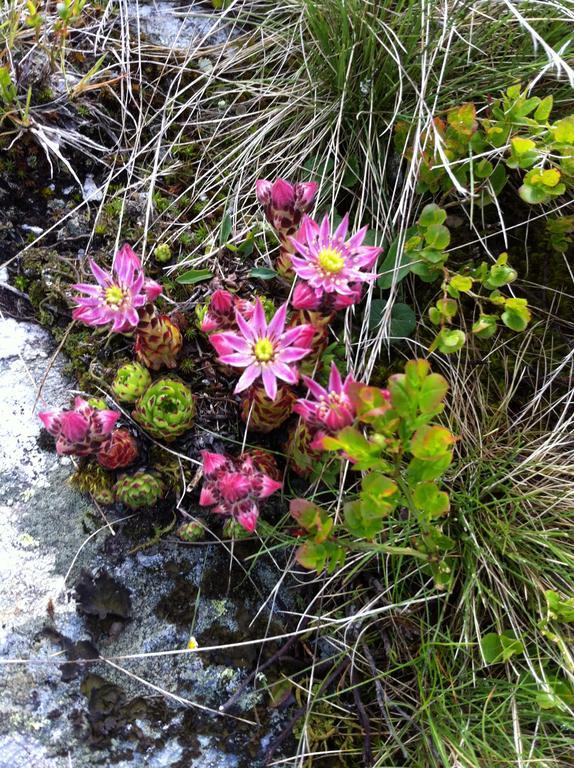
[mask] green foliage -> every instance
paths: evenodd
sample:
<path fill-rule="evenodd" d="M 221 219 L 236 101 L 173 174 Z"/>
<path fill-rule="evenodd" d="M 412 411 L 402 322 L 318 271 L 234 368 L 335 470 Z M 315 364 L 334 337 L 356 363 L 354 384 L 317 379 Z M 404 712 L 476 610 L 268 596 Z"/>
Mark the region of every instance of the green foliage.
<path fill-rule="evenodd" d="M 5 108 L 10 107 L 16 102 L 17 96 L 17 91 L 16 86 L 13 82 L 9 68 L 6 66 L 0 66 L 0 97 Z"/>
<path fill-rule="evenodd" d="M 483 636 L 480 644 L 483 657 L 486 664 L 489 665 L 506 662 L 516 655 L 522 654 L 524 650 L 524 646 L 511 630 L 506 630 L 499 634 L 492 632 Z"/>
<path fill-rule="evenodd" d="M 455 543 L 442 533 L 440 521 L 450 511 L 449 495 L 440 488 L 439 480 L 452 461 L 455 438 L 446 427 L 430 423 L 443 409 L 448 386 L 443 376 L 431 372 L 427 360 L 413 360 L 406 363 L 404 373 L 390 376 L 387 390 L 356 384 L 351 395 L 358 423 L 322 440 L 325 450 L 335 451 L 350 461 L 354 470 L 365 472 L 357 496 L 344 504 L 343 520 L 336 525 L 326 511 L 307 501 L 297 499 L 291 503 L 291 513 L 306 533 L 306 541 L 298 550 L 297 559 L 303 566 L 321 571 L 326 567 L 332 569 L 345 560 L 345 552 L 356 547 L 355 539 L 365 539 L 377 551 L 386 551 L 392 554 L 411 554 L 427 561 L 438 585 L 446 584 L 451 579 L 451 567 L 447 555 Z M 412 541 L 408 535 L 401 544 L 386 545 L 382 543 L 387 537 L 385 532 L 398 508 L 408 509 L 410 525 L 416 528 L 415 549 L 407 546 Z"/>
<path fill-rule="evenodd" d="M 444 117 L 435 117 L 433 127 L 423 138 L 423 150 L 418 189 L 422 193 L 449 193 L 470 189 L 477 203 L 482 206 L 492 202 L 505 186 L 508 179 L 506 169 L 519 172 L 526 171 L 519 192 L 521 199 L 528 204 L 544 204 L 565 193 L 574 183 L 574 116 L 567 116 L 553 124 L 549 122 L 553 104 L 553 97 L 528 96 L 518 83 L 509 88 L 491 104 L 486 117 L 478 118 L 476 104 L 466 103 L 449 109 Z M 400 122 L 396 127 L 396 146 L 411 161 L 414 149 L 408 145 L 409 125 Z"/>

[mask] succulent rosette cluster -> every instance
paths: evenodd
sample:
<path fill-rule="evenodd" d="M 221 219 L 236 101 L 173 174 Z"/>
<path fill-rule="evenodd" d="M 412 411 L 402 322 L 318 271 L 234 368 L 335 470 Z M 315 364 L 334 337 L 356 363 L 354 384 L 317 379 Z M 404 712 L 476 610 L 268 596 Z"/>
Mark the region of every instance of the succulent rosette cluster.
<path fill-rule="evenodd" d="M 290 239 L 296 252 L 291 258 L 293 268 L 299 280 L 293 293 L 292 304 L 297 309 L 332 311 L 342 310 L 357 303 L 361 297 L 364 283 L 375 280 L 378 275 L 370 270 L 374 267 L 382 249 L 377 247 L 362 245 L 368 229 L 365 226 L 347 240 L 349 218 L 347 213 L 333 232 L 329 217 L 325 216 L 320 225 L 308 216 L 304 217 L 298 234 Z"/>
<path fill-rule="evenodd" d="M 282 305 L 271 320 L 267 322 L 261 301 L 257 298 L 252 320 L 248 322 L 236 311 L 237 332 L 229 331 L 211 335 L 210 340 L 219 355 L 220 362 L 244 370 L 234 390 L 238 393 L 250 387 L 260 377 L 269 400 L 275 400 L 278 388 L 277 379 L 293 385 L 298 383 L 299 376 L 297 368 L 293 365 L 310 352 L 310 344 L 313 333 L 313 327 L 305 324 L 285 331 L 288 304 Z"/>
<path fill-rule="evenodd" d="M 169 442 L 174 440 L 193 426 L 196 412 L 195 398 L 190 389 L 184 382 L 175 377 L 164 377 L 153 382 L 138 401 L 132 415 L 142 428 L 154 438 Z"/>
<path fill-rule="evenodd" d="M 138 310 L 156 299 L 162 292 L 161 285 L 145 277 L 140 260 L 130 246 L 126 244 L 114 256 L 111 271 L 107 272 L 90 259 L 90 268 L 97 284 L 80 283 L 73 285 L 74 289 L 85 295 L 75 297 L 76 307 L 73 312 L 73 318 L 92 326 L 111 325 L 114 333 L 128 333 L 136 328 L 140 321 Z"/>
<path fill-rule="evenodd" d="M 343 381 L 336 364 L 332 363 L 327 388 L 323 387 L 309 377 L 303 376 L 304 382 L 313 398 L 299 398 L 293 407 L 293 411 L 299 414 L 313 434 L 313 439 L 310 445 L 311 450 L 322 450 L 322 439 L 327 435 L 334 435 L 345 427 L 353 424 L 356 417 L 356 410 L 351 397 L 351 389 L 356 382 L 350 373 Z"/>
<path fill-rule="evenodd" d="M 145 392 L 151 384 L 152 379 L 148 369 L 140 363 L 136 362 L 132 362 L 124 365 L 119 368 L 112 384 L 112 390 L 117 399 L 121 402 L 131 404 L 136 402 Z"/>
<path fill-rule="evenodd" d="M 152 305 L 147 305 L 140 313 L 140 321 L 136 332 L 135 353 L 139 362 L 151 370 L 158 371 L 163 367 L 173 369 L 177 367 L 177 358 L 183 346 L 183 340 L 181 332 L 177 324 L 166 315 L 157 313 Z"/>
<path fill-rule="evenodd" d="M 280 481 L 274 479 L 260 469 L 256 459 L 247 454 L 236 458 L 226 455 L 202 451 L 204 483 L 201 492 L 199 502 L 201 506 L 213 507 L 212 512 L 231 517 L 247 531 L 254 532 L 259 515 L 259 501 L 268 497 L 283 486 Z"/>
<path fill-rule="evenodd" d="M 251 387 L 242 394 L 241 401 L 241 417 L 243 422 L 248 425 L 249 430 L 264 433 L 269 433 L 283 424 L 292 413 L 293 405 L 296 399 L 296 394 L 289 386 L 282 384 L 278 386 L 276 397 L 273 401 L 267 396 L 264 387 L 255 385 Z"/>
<path fill-rule="evenodd" d="M 156 473 L 143 470 L 139 470 L 132 474 L 122 474 L 118 479 L 113 489 L 116 500 L 131 509 L 135 510 L 153 506 L 162 498 L 165 489 L 160 477 Z"/>
<path fill-rule="evenodd" d="M 138 445 L 134 436 L 126 428 L 118 428 L 113 431 L 109 437 L 100 447 L 97 454 L 97 462 L 104 468 L 110 470 L 122 469 L 134 463 L 137 459 L 139 455 Z"/>
<path fill-rule="evenodd" d="M 49 433 L 56 439 L 56 449 L 59 455 L 88 456 L 97 452 L 104 441 L 108 439 L 114 428 L 120 414 L 111 410 L 94 407 L 85 400 L 79 396 L 74 399 L 73 409 L 67 409 L 42 412 L 38 414 L 40 419 Z"/>

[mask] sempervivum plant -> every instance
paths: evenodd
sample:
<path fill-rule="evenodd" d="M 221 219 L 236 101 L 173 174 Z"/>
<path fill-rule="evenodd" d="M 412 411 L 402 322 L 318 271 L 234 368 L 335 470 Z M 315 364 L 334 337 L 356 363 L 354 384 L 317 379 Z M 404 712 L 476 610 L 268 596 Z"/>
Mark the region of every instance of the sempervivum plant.
<path fill-rule="evenodd" d="M 182 381 L 175 377 L 163 377 L 153 383 L 139 400 L 133 413 L 133 417 L 152 437 L 166 441 L 174 440 L 188 430 L 193 424 L 196 412 L 195 398 L 188 386 Z"/>
<path fill-rule="evenodd" d="M 314 433 L 305 422 L 301 422 L 292 426 L 288 432 L 288 436 L 284 447 L 285 453 L 289 459 L 288 468 L 301 477 L 306 477 L 310 475 L 314 467 L 318 466 L 322 459 L 322 451 L 312 447 L 314 437 Z"/>
<path fill-rule="evenodd" d="M 100 465 L 106 469 L 113 470 L 124 468 L 134 463 L 138 457 L 139 453 L 137 442 L 133 435 L 126 428 L 120 428 L 113 431 L 110 436 L 101 446 L 97 455 L 97 460 Z"/>
<path fill-rule="evenodd" d="M 212 294 L 208 303 L 195 308 L 201 332 L 209 334 L 214 332 L 228 330 L 236 327 L 235 312 L 239 312 L 247 321 L 253 316 L 254 306 L 252 302 L 238 297 L 225 290 L 218 289 Z"/>
<path fill-rule="evenodd" d="M 228 331 L 211 335 L 209 339 L 217 351 L 221 362 L 244 370 L 235 388 L 236 394 L 250 387 L 260 376 L 267 396 L 274 401 L 277 394 L 277 378 L 289 384 L 296 384 L 299 378 L 298 369 L 294 364 L 310 353 L 310 342 L 314 329 L 306 324 L 285 331 L 287 304 L 282 305 L 271 320 L 267 322 L 262 302 L 257 298 L 253 318 L 248 322 L 236 311 L 237 332 Z"/>
<path fill-rule="evenodd" d="M 148 369 L 138 362 L 132 362 L 124 365 L 119 368 L 112 384 L 112 389 L 114 394 L 120 402 L 129 403 L 135 403 L 145 392 L 152 382 L 151 376 Z"/>
<path fill-rule="evenodd" d="M 177 357 L 183 345 L 183 339 L 179 327 L 166 315 L 157 314 L 152 306 L 147 306 L 140 313 L 141 319 L 137 329 L 136 336 L 135 351 L 138 361 L 152 370 L 157 371 L 164 367 L 171 369 L 177 368 Z"/>
<path fill-rule="evenodd" d="M 145 278 L 140 259 L 127 243 L 114 255 L 111 272 L 106 272 L 91 260 L 90 267 L 97 285 L 82 283 L 72 286 L 85 296 L 74 297 L 77 305 L 73 312 L 73 318 L 91 326 L 112 324 L 112 332 L 125 333 L 132 331 L 140 321 L 139 311 L 149 302 L 153 302 L 162 292 L 161 286 L 154 281 Z"/>
<path fill-rule="evenodd" d="M 285 385 L 279 385 L 276 396 L 274 400 L 269 399 L 263 387 L 255 385 L 241 395 L 241 417 L 244 423 L 248 424 L 250 430 L 263 433 L 268 433 L 277 428 L 288 419 L 291 414 L 296 397 L 291 388 Z"/>
<path fill-rule="evenodd" d="M 249 459 L 253 462 L 254 468 L 277 481 L 281 481 L 281 472 L 278 466 L 274 455 L 268 451 L 260 448 L 253 448 L 242 454 L 241 459 Z"/>
<path fill-rule="evenodd" d="M 164 493 L 164 485 L 156 473 L 140 470 L 132 474 L 122 474 L 118 479 L 114 487 L 114 492 L 116 500 L 121 503 L 134 510 L 152 506 L 160 500 Z"/>
<path fill-rule="evenodd" d="M 322 439 L 326 434 L 333 435 L 345 427 L 353 424 L 356 416 L 356 410 L 351 398 L 351 391 L 355 381 L 350 373 L 343 382 L 336 364 L 332 363 L 327 389 L 304 375 L 303 379 L 314 399 L 299 399 L 293 407 L 294 412 L 300 415 L 314 434 L 314 438 L 310 446 L 312 450 L 322 450 Z"/>
<path fill-rule="evenodd" d="M 283 485 L 259 469 L 252 457 L 246 455 L 236 458 L 230 456 L 202 451 L 204 481 L 199 502 L 201 506 L 213 506 L 214 513 L 233 517 L 242 527 L 251 532 L 255 529 L 259 513 L 258 500 L 268 497 Z"/>
<path fill-rule="evenodd" d="M 291 240 L 297 254 L 292 256 L 293 269 L 301 281 L 296 287 L 293 297 L 293 306 L 298 309 L 323 309 L 340 310 L 357 303 L 360 299 L 362 291 L 362 284 L 376 279 L 376 273 L 365 271 L 373 268 L 382 249 L 377 247 L 362 245 L 368 228 L 364 227 L 347 240 L 348 213 L 332 233 L 329 217 L 325 216 L 320 225 L 307 216 L 304 217 L 299 232 Z"/>
<path fill-rule="evenodd" d="M 97 452 L 102 444 L 110 435 L 120 415 L 114 411 L 94 407 L 81 397 L 75 397 L 74 402 L 74 407 L 68 410 L 50 411 L 42 412 L 38 414 L 47 431 L 56 438 L 56 451 L 61 455 L 87 456 Z"/>

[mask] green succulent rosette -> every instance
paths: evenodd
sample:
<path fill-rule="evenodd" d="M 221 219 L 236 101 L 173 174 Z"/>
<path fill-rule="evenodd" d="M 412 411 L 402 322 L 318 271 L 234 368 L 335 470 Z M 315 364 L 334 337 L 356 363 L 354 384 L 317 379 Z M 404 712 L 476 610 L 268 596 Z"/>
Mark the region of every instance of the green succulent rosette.
<path fill-rule="evenodd" d="M 149 370 L 144 366 L 137 362 L 132 362 L 124 365 L 118 369 L 116 376 L 112 384 L 112 389 L 115 395 L 120 402 L 131 403 L 135 403 L 146 391 L 152 382 L 151 376 Z"/>
<path fill-rule="evenodd" d="M 188 386 L 178 378 L 172 377 L 164 377 L 154 382 L 138 401 L 132 415 L 142 428 L 153 437 L 168 442 L 174 440 L 188 430 L 193 424 L 196 413 L 195 398 Z"/>
<path fill-rule="evenodd" d="M 134 510 L 152 506 L 158 502 L 162 497 L 164 493 L 164 486 L 160 478 L 154 473 L 141 470 L 133 474 L 124 474 L 119 477 L 113 489 L 116 501 L 121 503 Z"/>

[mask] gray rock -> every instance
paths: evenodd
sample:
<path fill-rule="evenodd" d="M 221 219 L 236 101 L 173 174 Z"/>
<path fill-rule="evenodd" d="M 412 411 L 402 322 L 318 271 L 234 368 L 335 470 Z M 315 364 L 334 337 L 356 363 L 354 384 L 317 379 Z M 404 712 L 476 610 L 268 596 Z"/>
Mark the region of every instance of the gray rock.
<path fill-rule="evenodd" d="M 0 319 L 0 400 L 5 404 L 0 430 L 0 768 L 121 766 L 193 766 L 197 768 L 236 768 L 260 766 L 261 750 L 256 744 L 280 732 L 283 716 L 258 711 L 266 724 L 257 726 L 251 710 L 265 695 L 249 689 L 239 703 L 239 713 L 254 725 L 210 714 L 199 707 L 217 709 L 230 695 L 256 661 L 261 646 L 201 653 L 201 646 L 226 644 L 260 636 L 264 629 L 249 626 L 261 602 L 258 588 L 266 592 L 274 576 L 263 568 L 256 582 L 246 579 L 239 591 L 226 594 L 230 556 L 219 546 L 188 546 L 169 538 L 130 554 L 135 544 L 126 523 L 114 522 L 122 513 L 107 510 L 115 536 L 91 504 L 67 484 L 73 462 L 39 446 L 40 424 L 35 411 L 68 404 L 71 384 L 62 374 L 64 361 L 59 357 L 45 374 L 54 346 L 48 333 L 35 325 Z M 94 575 L 104 570 L 130 593 L 131 620 L 102 620 L 78 612 L 73 588 L 83 569 Z M 86 659 L 86 649 L 93 646 L 111 661 L 63 667 L 62 645 L 73 649 L 80 642 L 78 657 Z M 198 652 L 185 650 L 192 635 L 201 643 Z M 186 651 L 177 655 L 162 655 L 165 651 Z M 37 388 L 44 381 L 38 405 Z M 62 678 L 62 670 L 77 673 Z"/>

